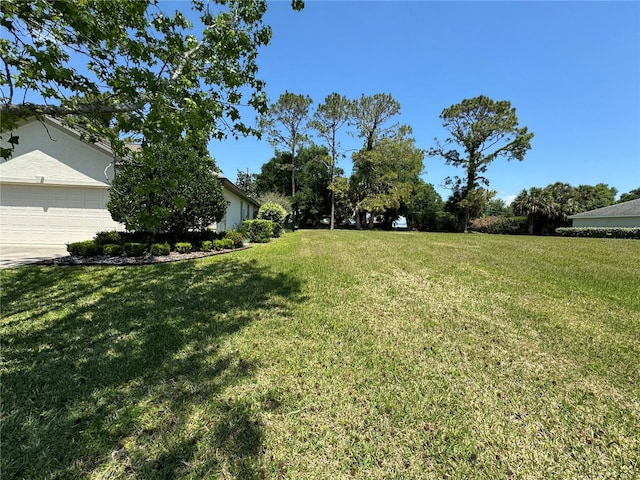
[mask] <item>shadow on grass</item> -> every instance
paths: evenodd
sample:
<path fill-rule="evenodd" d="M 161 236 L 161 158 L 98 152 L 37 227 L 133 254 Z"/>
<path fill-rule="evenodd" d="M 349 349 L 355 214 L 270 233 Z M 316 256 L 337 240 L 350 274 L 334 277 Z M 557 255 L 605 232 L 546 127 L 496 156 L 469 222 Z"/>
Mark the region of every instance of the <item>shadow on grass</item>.
<path fill-rule="evenodd" d="M 216 477 L 223 473 L 238 478 L 260 478 L 263 427 L 256 402 L 232 392 L 233 388 L 250 383 L 259 365 L 230 345 L 233 338 L 254 321 L 286 315 L 291 303 L 299 300 L 300 284 L 295 278 L 247 261 L 230 259 L 204 263 L 180 263 L 128 268 L 23 267 L 3 276 L 2 311 L 3 360 L 2 375 L 2 478 L 73 478 L 94 476 L 151 478 Z"/>

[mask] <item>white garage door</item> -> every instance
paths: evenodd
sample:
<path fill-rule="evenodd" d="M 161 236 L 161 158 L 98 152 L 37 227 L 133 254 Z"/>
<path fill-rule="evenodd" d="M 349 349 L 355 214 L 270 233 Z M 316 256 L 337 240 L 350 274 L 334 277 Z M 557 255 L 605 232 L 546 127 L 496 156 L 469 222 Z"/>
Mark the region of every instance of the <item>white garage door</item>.
<path fill-rule="evenodd" d="M 105 188 L 97 188 L 33 185 L 22 185 L 2 184 L 0 188 L 0 243 L 4 245 L 59 245 L 93 238 L 96 232 L 106 230 L 122 229 L 120 225 L 113 221 L 106 207 L 109 191 Z"/>

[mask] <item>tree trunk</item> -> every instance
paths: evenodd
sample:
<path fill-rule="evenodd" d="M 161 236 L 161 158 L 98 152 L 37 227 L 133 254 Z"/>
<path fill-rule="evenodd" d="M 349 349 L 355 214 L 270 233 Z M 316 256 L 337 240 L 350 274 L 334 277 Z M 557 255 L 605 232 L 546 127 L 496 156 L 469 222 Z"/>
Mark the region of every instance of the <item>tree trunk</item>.
<path fill-rule="evenodd" d="M 470 213 L 469 208 L 465 208 L 463 218 L 463 223 L 461 227 L 463 233 L 468 233 L 468 226 L 470 217 Z"/>
<path fill-rule="evenodd" d="M 331 200 L 330 221 L 330 230 L 333 230 L 335 227 L 335 204 L 334 191 L 332 190 L 330 196 L 331 196 Z"/>

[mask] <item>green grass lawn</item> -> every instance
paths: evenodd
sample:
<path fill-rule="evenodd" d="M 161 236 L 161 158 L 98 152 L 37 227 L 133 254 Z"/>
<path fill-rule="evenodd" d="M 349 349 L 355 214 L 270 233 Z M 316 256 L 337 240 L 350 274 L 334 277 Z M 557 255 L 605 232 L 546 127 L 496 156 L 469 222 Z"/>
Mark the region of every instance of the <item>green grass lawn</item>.
<path fill-rule="evenodd" d="M 2 404 L 1 478 L 222 478 L 359 479 L 502 478 L 638 478 L 640 474 L 640 241 L 619 240 L 339 231 L 300 231 L 248 250 L 192 261 L 133 267 L 60 267 L 26 266 L 1 272 Z"/>

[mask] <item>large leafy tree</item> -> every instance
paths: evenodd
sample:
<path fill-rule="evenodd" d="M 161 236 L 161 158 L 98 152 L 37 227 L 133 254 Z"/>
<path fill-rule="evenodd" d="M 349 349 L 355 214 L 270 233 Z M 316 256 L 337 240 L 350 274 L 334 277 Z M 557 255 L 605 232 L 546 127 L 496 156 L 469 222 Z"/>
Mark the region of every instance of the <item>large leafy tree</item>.
<path fill-rule="evenodd" d="M 296 164 L 299 150 L 309 141 L 307 121 L 309 110 L 312 100 L 309 96 L 295 94 L 287 91 L 281 95 L 278 100 L 269 107 L 258 120 L 258 125 L 261 131 L 266 134 L 268 139 L 272 146 L 281 148 L 290 155 L 290 161 L 289 170 L 292 196 L 296 195 Z"/>
<path fill-rule="evenodd" d="M 376 216 L 383 215 L 387 222 L 393 214 L 397 214 L 402 205 L 409 200 L 414 186 L 423 168 L 424 152 L 415 146 L 415 140 L 410 137 L 411 129 L 405 126 L 400 128 L 393 137 L 383 138 L 377 141 L 372 150 L 361 150 L 353 155 L 353 172 L 349 182 L 356 210 L 369 213 L 369 228 L 373 228 L 373 221 Z"/>
<path fill-rule="evenodd" d="M 334 229 L 335 223 L 335 207 L 334 182 L 336 175 L 336 166 L 338 158 L 340 154 L 340 143 L 338 137 L 338 133 L 341 128 L 346 125 L 351 117 L 352 107 L 352 102 L 345 97 L 336 93 L 332 93 L 326 97 L 324 103 L 318 106 L 310 125 L 324 141 L 329 150 L 328 163 L 330 172 L 331 186 L 331 194 L 330 229 Z"/>
<path fill-rule="evenodd" d="M 352 104 L 352 120 L 357 136 L 363 139 L 364 143 L 362 150 L 351 155 L 354 161 L 354 174 L 349 183 L 350 196 L 355 207 L 356 227 L 360 229 L 367 213 L 363 201 L 370 193 L 370 187 L 369 180 L 373 179 L 375 171 L 368 171 L 372 164 L 367 162 L 368 152 L 373 151 L 376 145 L 381 139 L 395 135 L 399 127 L 398 123 L 389 123 L 391 119 L 400 113 L 400 103 L 389 94 L 380 93 L 370 96 L 363 95 Z M 373 215 L 370 215 L 370 226 L 373 226 Z M 359 162 L 360 166 L 356 167 Z"/>
<path fill-rule="evenodd" d="M 257 78 L 257 51 L 271 40 L 271 29 L 262 22 L 267 6 L 266 0 L 191 0 L 195 21 L 191 22 L 182 12 L 163 12 L 158 0 L 90 0 L 86 1 L 48 0 L 4 0 L 0 5 L 0 112 L 2 132 L 10 132 L 22 117 L 45 115 L 64 117 L 73 122 L 86 116 L 85 126 L 91 133 L 109 137 L 116 147 L 121 147 L 122 132 L 131 132 L 153 142 L 158 136 L 174 138 L 198 131 L 206 138 L 222 138 L 227 135 L 244 135 L 256 132 L 240 120 L 240 104 L 246 104 L 263 113 L 268 105 L 263 91 L 264 82 Z M 303 1 L 292 0 L 293 9 L 302 9 Z M 9 134 L 9 143 L 14 144 L 20 140 Z M 1 152 L 5 158 L 11 155 L 10 148 Z"/>
<path fill-rule="evenodd" d="M 444 202 L 432 184 L 426 182 L 420 178 L 413 184 L 411 193 L 407 201 L 400 210 L 400 213 L 406 217 L 408 221 L 408 225 L 410 229 L 437 231 L 441 229 L 441 218 L 444 211 Z"/>
<path fill-rule="evenodd" d="M 442 143 L 435 139 L 436 146 L 429 151 L 429 155 L 443 157 L 448 164 L 465 169 L 464 177 L 448 178 L 446 181 L 459 196 L 460 207 L 463 211 L 461 222 L 462 230 L 466 231 L 479 188 L 489 186 L 489 180 L 484 176 L 490 164 L 500 156 L 509 160 L 523 160 L 527 151 L 531 148 L 530 142 L 534 135 L 526 127 L 520 127 L 516 112 L 508 101 L 495 101 L 485 96 L 479 96 L 462 102 L 444 109 L 440 116 L 444 127 L 451 135 Z"/>
<path fill-rule="evenodd" d="M 110 199 L 107 206 L 114 220 L 123 223 L 128 230 L 165 234 L 172 234 L 176 237 L 190 231 L 202 231 L 213 223 L 222 219 L 226 210 L 226 202 L 223 195 L 221 183 L 218 179 L 215 163 L 208 155 L 206 144 L 198 140 L 181 139 L 176 141 L 147 145 L 133 154 L 118 168 L 118 172 L 110 188 Z"/>
<path fill-rule="evenodd" d="M 299 213 L 298 219 L 299 225 L 313 227 L 319 225 L 323 218 L 328 217 L 331 209 L 331 191 L 330 186 L 332 182 L 329 166 L 326 161 L 328 151 L 326 147 L 312 144 L 303 148 L 299 151 L 295 169 L 297 189 L 295 195 L 292 194 L 290 179 L 291 154 L 287 152 L 276 151 L 275 156 L 262 166 L 260 173 L 256 175 L 256 184 L 258 195 L 261 199 L 267 197 L 270 191 L 291 198 L 293 209 Z M 342 174 L 342 170 L 337 168 L 335 172 L 337 176 Z"/>

